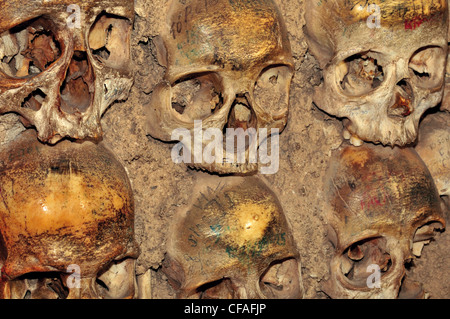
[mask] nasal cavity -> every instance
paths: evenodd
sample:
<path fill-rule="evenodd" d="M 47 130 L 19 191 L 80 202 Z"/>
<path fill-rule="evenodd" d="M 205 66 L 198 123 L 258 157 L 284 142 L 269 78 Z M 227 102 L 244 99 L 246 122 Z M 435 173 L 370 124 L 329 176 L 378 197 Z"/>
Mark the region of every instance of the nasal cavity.
<path fill-rule="evenodd" d="M 22 108 L 25 108 L 30 109 L 34 111 L 39 111 L 47 95 L 43 93 L 39 88 L 28 95 L 24 100 L 21 105 Z"/>
<path fill-rule="evenodd" d="M 413 91 L 411 85 L 406 80 L 402 80 L 397 83 L 397 92 L 395 96 L 395 101 L 388 111 L 388 115 L 392 117 L 397 117 L 404 118 L 409 116 L 414 112 L 412 103 L 413 97 Z"/>
<path fill-rule="evenodd" d="M 412 99 L 413 93 L 412 87 L 409 83 L 409 82 L 404 79 L 397 83 L 397 85 L 400 89 L 402 93 L 402 94 L 405 98 Z"/>
<path fill-rule="evenodd" d="M 65 79 L 60 88 L 61 104 L 60 108 L 64 112 L 70 114 L 83 113 L 87 111 L 93 99 L 94 93 L 94 75 L 93 70 L 88 60 L 86 52 L 80 51 L 75 51 L 67 70 Z"/>
<path fill-rule="evenodd" d="M 227 128 L 241 128 L 245 131 L 252 127 L 255 128 L 256 126 L 256 117 L 246 97 L 244 96 L 238 95 L 232 106 L 227 125 Z"/>

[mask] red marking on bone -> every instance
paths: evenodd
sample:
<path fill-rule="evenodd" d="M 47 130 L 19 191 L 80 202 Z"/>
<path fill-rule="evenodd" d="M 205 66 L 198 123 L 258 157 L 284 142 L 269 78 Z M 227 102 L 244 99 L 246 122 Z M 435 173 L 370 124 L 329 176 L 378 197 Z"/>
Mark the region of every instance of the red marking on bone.
<path fill-rule="evenodd" d="M 417 15 L 419 16 L 416 16 L 411 19 L 406 19 L 405 22 L 405 30 L 414 30 L 420 27 L 423 23 L 431 21 L 435 16 L 435 15 L 430 16 L 432 17 L 424 17 L 421 15 Z"/>

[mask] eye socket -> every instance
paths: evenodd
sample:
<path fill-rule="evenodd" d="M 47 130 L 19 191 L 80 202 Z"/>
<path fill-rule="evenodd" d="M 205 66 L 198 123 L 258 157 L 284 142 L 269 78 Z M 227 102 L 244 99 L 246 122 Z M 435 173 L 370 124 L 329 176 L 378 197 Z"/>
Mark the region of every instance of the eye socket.
<path fill-rule="evenodd" d="M 270 114 L 281 115 L 287 111 L 289 102 L 289 93 L 290 85 L 293 73 L 290 67 L 286 65 L 272 65 L 263 70 L 255 84 L 254 92 L 253 92 L 255 101 L 257 105 L 265 110 Z"/>
<path fill-rule="evenodd" d="M 202 120 L 210 116 L 219 110 L 220 110 L 224 103 L 224 99 L 222 94 L 223 90 L 220 78 L 216 73 L 203 73 L 199 74 L 192 74 L 179 80 L 173 85 L 172 94 L 172 108 L 182 116 L 187 121 Z"/>
<path fill-rule="evenodd" d="M 300 284 L 300 276 L 297 259 L 290 258 L 285 260 L 276 262 L 271 265 L 261 277 L 260 282 L 260 288 L 265 297 L 272 299 L 296 299 L 302 297 L 302 290 Z"/>
<path fill-rule="evenodd" d="M 90 50 L 99 63 L 101 63 L 109 67 L 117 69 L 125 68 L 129 62 L 130 58 L 130 46 L 131 22 L 126 18 L 102 12 L 97 18 L 91 28 L 88 39 Z"/>
<path fill-rule="evenodd" d="M 61 44 L 58 40 L 54 30 L 57 30 L 50 21 L 43 17 L 39 17 L 23 23 L 7 31 L 0 35 L 0 72 L 10 77 L 17 78 L 25 78 L 38 75 L 50 67 L 56 61 L 60 58 L 62 50 Z"/>
<path fill-rule="evenodd" d="M 444 77 L 445 63 L 445 54 L 441 47 L 428 46 L 420 49 L 414 53 L 409 63 L 410 73 L 417 86 L 427 89 L 434 88 L 440 85 Z"/>
<path fill-rule="evenodd" d="M 368 278 L 373 272 L 373 268 L 374 266 L 380 269 L 381 275 L 388 272 L 392 264 L 391 258 L 389 254 L 386 250 L 386 239 L 381 237 L 371 238 L 359 241 L 349 246 L 341 257 L 341 265 L 340 270 L 349 281 L 356 287 L 366 287 Z"/>
<path fill-rule="evenodd" d="M 380 54 L 372 51 L 368 51 L 360 53 L 351 56 L 342 61 L 337 65 L 336 74 L 338 85 L 346 95 L 354 97 L 362 96 L 371 92 L 378 88 L 383 83 L 385 75 L 383 68 L 380 64 Z"/>
<path fill-rule="evenodd" d="M 45 272 L 39 273 L 28 273 L 10 282 L 12 299 L 66 299 L 69 293 L 68 288 L 64 284 L 60 274 L 55 272 Z"/>

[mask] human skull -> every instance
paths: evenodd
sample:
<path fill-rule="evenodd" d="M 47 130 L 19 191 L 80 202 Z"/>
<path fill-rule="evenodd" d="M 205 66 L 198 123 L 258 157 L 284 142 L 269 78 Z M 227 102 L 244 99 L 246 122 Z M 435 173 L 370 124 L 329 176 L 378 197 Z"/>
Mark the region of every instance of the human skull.
<path fill-rule="evenodd" d="M 318 60 L 323 71 L 323 82 L 316 90 L 314 101 L 319 108 L 334 116 L 345 119 L 344 137 L 350 140 L 353 145 L 360 146 L 362 141 L 403 146 L 414 142 L 417 137 L 420 119 L 426 110 L 437 105 L 443 96 L 445 67 L 448 48 L 447 40 L 448 13 L 446 0 L 435 0 L 391 1 L 377 0 L 363 4 L 359 1 L 322 1 L 308 0 L 306 6 L 306 36 L 311 51 Z"/>
<path fill-rule="evenodd" d="M 173 223 L 168 242 L 167 255 L 163 265 L 163 270 L 176 290 L 178 298 L 220 299 L 259 298 L 302 298 L 303 292 L 299 257 L 286 219 L 281 206 L 274 194 L 258 178 L 225 177 L 217 182 L 212 176 L 210 181 L 202 182 L 198 185 L 190 207 L 180 211 Z"/>
<path fill-rule="evenodd" d="M 25 126 L 34 126 L 38 132 L 39 140 L 53 144 L 65 137 L 76 139 L 100 139 L 102 135 L 100 119 L 105 110 L 115 101 L 127 98 L 132 82 L 130 66 L 130 38 L 134 12 L 134 2 L 130 0 L 105 0 L 87 1 L 65 0 L 29 1 L 26 5 L 21 1 L 1 0 L 0 4 L 2 11 L 2 18 L 0 22 L 0 113 L 14 112 L 22 115 Z"/>
<path fill-rule="evenodd" d="M 52 147 L 39 142 L 34 130 L 28 130 L 0 150 L 0 265 L 1 269 L 0 298 L 133 298 L 135 293 L 135 278 L 134 265 L 139 251 L 134 239 L 134 203 L 131 187 L 124 169 L 109 151 L 102 146 L 87 142 L 80 144 L 63 141 Z"/>
<path fill-rule="evenodd" d="M 283 130 L 287 122 L 290 83 L 293 75 L 293 60 L 287 34 L 282 17 L 272 0 L 263 1 L 193 0 L 183 1 L 173 0 L 168 18 L 168 27 L 163 33 L 163 41 L 157 42 L 162 62 L 167 66 L 166 74 L 162 82 L 155 88 L 147 111 L 150 134 L 155 138 L 165 141 L 181 141 L 191 156 L 190 166 L 219 173 L 252 173 L 258 171 L 258 159 L 254 159 L 250 151 L 255 149 L 271 135 L 273 129 Z M 204 135 L 201 141 L 202 151 L 207 148 L 213 137 L 218 138 L 222 144 L 217 152 L 213 151 L 213 160 L 198 159 L 193 146 L 200 133 L 214 129 L 214 137 Z M 234 139 L 233 132 L 239 138 L 247 139 L 245 146 L 238 148 L 225 147 Z M 182 138 L 174 133 L 181 129 L 191 133 L 189 138 Z M 195 122 L 202 124 L 196 129 Z M 245 155 L 245 159 L 238 158 Z"/>
<path fill-rule="evenodd" d="M 450 209 L 450 123 L 450 113 L 444 112 L 440 112 L 435 114 L 431 114 L 424 118 L 421 124 L 418 141 L 415 148 L 418 153 L 427 166 L 430 172 L 433 177 L 439 193 L 444 203 L 444 208 Z"/>
<path fill-rule="evenodd" d="M 414 256 L 420 256 L 423 246 L 433 238 L 435 230 L 444 228 L 445 224 L 436 187 L 427 168 L 413 149 L 389 148 L 368 144 L 361 147 L 347 146 L 343 147 L 332 162 L 328 171 L 325 191 L 326 213 L 329 230 L 329 238 L 335 249 L 335 254 L 332 258 L 330 266 L 330 277 L 322 289 L 332 298 L 404 298 L 423 297 L 424 293 L 419 284 L 411 282 L 406 276 L 406 265 L 411 265 Z"/>

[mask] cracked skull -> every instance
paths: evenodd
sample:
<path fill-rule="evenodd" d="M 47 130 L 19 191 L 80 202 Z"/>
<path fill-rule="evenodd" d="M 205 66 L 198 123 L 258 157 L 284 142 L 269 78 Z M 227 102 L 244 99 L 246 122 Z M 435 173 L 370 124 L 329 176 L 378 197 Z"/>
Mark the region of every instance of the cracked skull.
<path fill-rule="evenodd" d="M 367 144 L 360 147 L 346 146 L 341 149 L 330 165 L 326 185 L 327 220 L 329 227 L 328 237 L 335 248 L 335 254 L 330 263 L 330 277 L 322 289 L 332 298 L 424 298 L 424 292 L 419 284 L 408 279 L 406 275 L 407 268 L 412 266 L 413 256 L 420 256 L 423 246 L 433 240 L 436 231 L 445 228 L 445 222 L 441 209 L 439 195 L 430 173 L 416 152 L 412 149 L 389 148 Z"/>
<path fill-rule="evenodd" d="M 226 177 L 218 181 L 201 182 L 201 187 L 197 186 L 196 192 L 199 196 L 193 200 L 189 210 L 180 211 L 172 226 L 171 236 L 168 243 L 168 252 L 162 269 L 177 292 L 177 298 L 225 299 L 268 298 L 272 299 L 303 298 L 303 288 L 300 270 L 300 262 L 287 221 L 284 215 L 280 204 L 274 194 L 259 180 L 255 178 Z"/>
<path fill-rule="evenodd" d="M 258 170 L 258 161 L 251 158 L 251 150 L 255 150 L 273 131 L 281 133 L 287 122 L 290 83 L 293 75 L 293 60 L 285 26 L 277 7 L 272 1 L 254 1 L 202 0 L 178 1 L 174 0 L 169 13 L 168 28 L 163 36 L 163 40 L 157 43 L 163 65 L 168 66 L 164 80 L 155 88 L 148 110 L 149 131 L 152 136 L 164 141 L 181 141 L 191 156 L 190 166 L 220 173 L 252 173 Z M 213 152 L 213 161 L 191 159 L 196 157 L 194 150 L 194 137 L 209 129 L 214 129 L 214 137 L 220 140 L 221 146 Z M 190 137 L 182 139 L 179 135 L 172 133 L 180 129 L 190 132 Z M 206 149 L 212 138 L 205 135 L 201 141 L 202 150 Z M 237 142 L 233 144 L 234 138 L 242 138 L 246 141 L 239 147 Z M 201 123 L 201 127 L 196 131 L 195 122 Z"/>
<path fill-rule="evenodd" d="M 2 9 L 2 18 L 0 24 L 0 113 L 14 112 L 20 114 L 24 125 L 37 128 L 39 140 L 53 144 L 65 137 L 80 139 L 100 139 L 102 135 L 100 119 L 105 110 L 116 100 L 126 99 L 132 84 L 130 65 L 130 36 L 134 14 L 132 1 L 105 0 L 101 1 L 74 1 L 58 0 L 46 1 L 44 6 L 41 1 L 31 1 L 24 5 L 22 1 L 0 1 Z"/>
<path fill-rule="evenodd" d="M 375 1 L 369 6 L 358 1 L 307 1 L 306 16 L 306 34 L 310 50 L 318 60 L 323 72 L 323 82 L 316 90 L 314 101 L 318 107 L 330 114 L 339 118 L 344 118 L 344 137 L 350 140 L 353 145 L 360 146 L 365 141 L 390 145 L 403 146 L 414 142 L 417 137 L 420 119 L 426 110 L 437 105 L 442 100 L 447 52 L 447 31 L 448 19 L 447 2 L 443 0 L 411 1 Z"/>
<path fill-rule="evenodd" d="M 1 269 L 0 298 L 24 299 L 89 298 L 131 298 L 135 296 L 135 261 L 139 251 L 134 239 L 134 204 L 132 192 L 125 170 L 108 150 L 102 146 L 87 142 L 80 144 L 63 141 L 52 147 L 41 143 L 37 140 L 35 131 L 29 130 L 2 148 L 0 158 L 0 265 Z"/>

